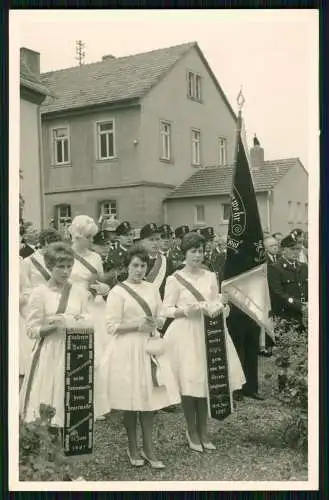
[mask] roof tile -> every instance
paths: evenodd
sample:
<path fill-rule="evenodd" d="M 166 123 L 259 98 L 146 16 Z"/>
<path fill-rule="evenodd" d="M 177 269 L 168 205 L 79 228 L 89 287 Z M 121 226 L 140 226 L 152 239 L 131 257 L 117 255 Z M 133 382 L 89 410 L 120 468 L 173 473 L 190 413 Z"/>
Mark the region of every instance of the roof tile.
<path fill-rule="evenodd" d="M 227 195 L 231 193 L 233 172 L 233 166 L 226 166 L 208 167 L 204 169 L 200 169 L 191 176 L 179 186 L 172 191 L 167 197 L 167 199 L 201 196 Z M 271 161 L 265 161 L 262 167 L 258 170 L 253 170 L 252 174 L 254 186 L 256 192 L 266 191 L 273 188 L 288 171 L 299 163 L 299 158 L 284 159 Z"/>
<path fill-rule="evenodd" d="M 53 97 L 48 97 L 42 105 L 41 110 L 42 114 L 53 112 L 84 107 L 88 105 L 111 103 L 140 97 L 150 89 L 180 58 L 197 43 L 193 42 L 153 51 L 119 58 L 108 58 L 98 62 L 41 74 L 42 81 L 52 93 Z"/>

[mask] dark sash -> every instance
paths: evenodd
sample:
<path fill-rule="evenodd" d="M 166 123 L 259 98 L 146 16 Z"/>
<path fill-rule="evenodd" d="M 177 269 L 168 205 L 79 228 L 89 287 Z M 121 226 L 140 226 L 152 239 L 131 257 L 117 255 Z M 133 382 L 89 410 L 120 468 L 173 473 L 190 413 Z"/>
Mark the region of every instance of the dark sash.
<path fill-rule="evenodd" d="M 154 263 L 154 264 L 145 278 L 145 281 L 147 281 L 151 283 L 153 283 L 157 276 L 160 270 L 162 263 L 161 255 L 158 254 Z"/>
<path fill-rule="evenodd" d="M 33 255 L 31 255 L 30 258 L 31 261 L 35 267 L 40 273 L 47 282 L 50 279 L 51 275 Z"/>
<path fill-rule="evenodd" d="M 217 420 L 222 420 L 232 413 L 232 397 L 230 388 L 228 366 L 225 325 L 223 313 L 213 318 L 204 315 L 204 324 L 207 360 L 208 401 L 211 417 Z M 186 287 L 199 303 L 206 300 L 203 296 L 189 281 L 184 279 L 179 273 L 172 274 L 182 285 Z"/>
<path fill-rule="evenodd" d="M 95 267 L 86 260 L 86 259 L 74 252 L 74 258 L 77 260 L 86 268 L 93 274 L 98 275 L 98 272 Z"/>
<path fill-rule="evenodd" d="M 135 299 L 142 309 L 147 317 L 153 317 L 152 311 L 146 301 L 136 292 L 127 285 L 128 284 L 122 283 L 118 283 L 118 286 L 120 286 Z M 152 355 L 151 357 L 151 373 L 153 385 L 156 387 L 159 387 L 159 383 L 158 383 L 156 375 L 157 365 L 155 360 Z"/>
<path fill-rule="evenodd" d="M 39 361 L 41 349 L 44 343 L 46 337 L 42 337 L 39 341 L 37 346 L 34 352 L 32 357 L 30 370 L 29 375 L 27 382 L 25 397 L 23 407 L 23 416 L 25 415 L 26 409 L 29 401 L 33 379 Z M 66 283 L 61 295 L 56 314 L 63 314 L 66 310 L 71 289 L 72 285 L 70 283 Z"/>
<path fill-rule="evenodd" d="M 93 328 L 83 328 L 78 326 L 66 329 L 65 362 L 65 373 L 64 406 L 65 411 L 64 422 L 64 451 L 67 456 L 79 455 L 92 453 L 93 449 L 94 405 L 94 332 Z"/>

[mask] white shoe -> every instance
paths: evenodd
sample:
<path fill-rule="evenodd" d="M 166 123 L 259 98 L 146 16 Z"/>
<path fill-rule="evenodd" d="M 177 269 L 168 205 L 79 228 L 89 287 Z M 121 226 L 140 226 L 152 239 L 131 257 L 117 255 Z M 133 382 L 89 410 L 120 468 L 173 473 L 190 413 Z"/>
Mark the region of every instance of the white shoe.
<path fill-rule="evenodd" d="M 102 421 L 106 420 L 106 417 L 104 415 L 96 417 L 96 421 Z"/>

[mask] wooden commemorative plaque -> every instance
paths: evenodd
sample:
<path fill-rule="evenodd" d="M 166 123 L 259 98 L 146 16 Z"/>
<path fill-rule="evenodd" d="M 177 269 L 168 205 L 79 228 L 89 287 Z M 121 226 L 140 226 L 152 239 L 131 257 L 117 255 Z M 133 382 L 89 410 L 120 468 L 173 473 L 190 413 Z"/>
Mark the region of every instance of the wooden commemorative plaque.
<path fill-rule="evenodd" d="M 229 379 L 227 353 L 223 315 L 221 313 L 218 317 L 212 318 L 205 316 L 205 330 L 206 344 L 207 362 L 208 380 L 209 402 L 211 417 L 217 420 L 222 420 L 229 416 L 232 412 L 232 404 Z"/>
<path fill-rule="evenodd" d="M 94 332 L 92 328 L 76 328 L 66 328 L 65 378 L 65 407 L 64 440 L 64 451 L 67 456 L 79 455 L 92 453 L 93 447 L 94 409 L 93 403 L 94 397 Z"/>

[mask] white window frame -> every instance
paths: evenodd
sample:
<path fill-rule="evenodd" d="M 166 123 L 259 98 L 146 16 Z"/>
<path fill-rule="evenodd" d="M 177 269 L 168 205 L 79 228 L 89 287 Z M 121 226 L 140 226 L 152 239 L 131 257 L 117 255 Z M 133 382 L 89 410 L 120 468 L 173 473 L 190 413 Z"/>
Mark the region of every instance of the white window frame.
<path fill-rule="evenodd" d="M 188 81 L 188 97 L 196 100 L 201 101 L 202 91 L 202 79 L 201 75 L 193 71 L 189 70 L 188 71 L 187 79 Z"/>
<path fill-rule="evenodd" d="M 198 129 L 192 129 L 191 133 L 192 135 L 191 139 L 192 143 L 192 165 L 195 166 L 200 166 L 201 164 L 201 131 Z M 198 140 L 195 139 L 195 134 L 198 134 Z M 196 146 L 198 143 L 198 149 Z M 199 158 L 196 157 L 199 156 Z"/>
<path fill-rule="evenodd" d="M 96 145 L 96 159 L 99 161 L 104 161 L 116 158 L 116 134 L 115 119 L 112 117 L 108 117 L 110 118 L 95 121 L 95 125 Z M 101 135 L 109 135 L 112 133 L 113 139 L 113 155 L 104 157 L 101 156 Z M 107 131 L 101 132 L 99 129 L 100 125 L 104 124 L 112 122 L 112 131 Z M 107 149 L 109 149 L 109 144 L 107 139 Z"/>
<path fill-rule="evenodd" d="M 296 205 L 296 221 L 297 223 L 301 223 L 302 221 L 302 204 L 301 202 L 297 202 Z"/>
<path fill-rule="evenodd" d="M 222 206 L 222 221 L 226 223 L 229 223 L 230 216 L 227 218 L 225 218 L 225 206 L 229 206 L 230 208 L 230 203 L 223 203 Z"/>
<path fill-rule="evenodd" d="M 293 223 L 294 221 L 293 217 L 294 213 L 294 202 L 290 200 L 288 202 L 288 223 Z"/>
<path fill-rule="evenodd" d="M 205 224 L 205 218 L 206 220 L 205 211 L 205 205 L 203 204 L 198 204 L 194 206 L 195 211 L 195 215 L 194 220 L 195 218 L 195 224 Z M 201 208 L 202 208 L 203 212 L 203 220 L 199 219 L 198 216 L 198 209 Z"/>
<path fill-rule="evenodd" d="M 308 202 L 305 202 L 304 207 L 304 222 L 308 224 Z"/>
<path fill-rule="evenodd" d="M 71 147 L 70 132 L 70 128 L 68 124 L 62 124 L 51 128 L 50 133 L 51 131 L 51 137 L 52 165 L 57 166 L 63 166 L 71 164 Z M 63 142 L 63 140 L 67 140 L 68 144 L 68 157 L 67 161 L 59 162 L 57 158 L 57 148 L 56 146 L 59 141 Z M 55 137 L 56 130 L 57 131 L 61 129 L 66 129 L 68 134 L 61 139 L 57 140 Z M 64 149 L 62 144 L 62 152 L 64 158 Z"/>
<path fill-rule="evenodd" d="M 55 210 L 56 208 L 56 226 L 58 230 L 58 231 L 62 232 L 66 228 L 65 219 L 68 219 L 72 217 L 72 212 L 71 205 L 67 203 L 64 203 L 56 205 Z M 67 214 L 65 216 L 61 216 L 60 214 L 60 210 L 64 208 L 68 209 L 67 210 Z M 60 222 L 62 218 L 63 222 Z"/>
<path fill-rule="evenodd" d="M 170 161 L 172 160 L 172 123 L 168 121 L 164 120 L 160 120 L 160 131 L 161 153 L 161 157 L 160 155 L 161 160 L 165 160 Z M 166 149 L 165 144 L 167 141 L 168 152 L 167 156 L 165 149 Z M 165 131 L 165 127 L 167 127 L 170 129 L 167 131 Z"/>
<path fill-rule="evenodd" d="M 111 219 L 117 219 L 118 217 L 118 209 L 116 200 L 102 200 L 99 204 L 99 210 L 100 214 L 98 215 Z M 115 213 L 108 213 L 108 212 L 104 209 L 106 205 L 115 205 Z M 111 212 L 111 207 L 109 211 L 110 212 Z"/>
<path fill-rule="evenodd" d="M 227 165 L 227 138 L 223 137 L 219 137 L 218 144 L 219 142 L 219 165 Z"/>

